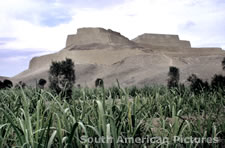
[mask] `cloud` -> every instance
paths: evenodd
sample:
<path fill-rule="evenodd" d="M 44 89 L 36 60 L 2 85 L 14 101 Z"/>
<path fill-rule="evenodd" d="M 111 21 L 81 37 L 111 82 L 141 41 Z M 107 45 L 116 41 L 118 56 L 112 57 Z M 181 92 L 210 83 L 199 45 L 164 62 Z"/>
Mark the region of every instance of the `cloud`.
<path fill-rule="evenodd" d="M 55 1 L 49 2 L 51 1 L 47 1 L 39 0 L 41 1 L 33 0 L 23 0 L 19 1 L 11 0 L 7 0 L 2 3 L 0 12 L 7 15 L 7 17 L 14 18 L 27 21 L 37 25 L 50 26 L 55 26 L 62 23 L 70 21 L 71 17 L 70 13 L 70 9 L 65 8 L 67 7 L 62 7 L 62 5 L 57 5 Z M 47 21 L 50 20 L 52 21 Z"/>
<path fill-rule="evenodd" d="M 14 62 L 12 63 L 17 62 L 22 60 L 26 60 L 28 58 L 25 56 L 11 56 L 13 57 L 2 58 L 0 61 L 3 62 Z"/>
<path fill-rule="evenodd" d="M 12 4 L 13 0 L 10 0 L 3 3 L 4 9 L 0 11 L 5 12 L 0 14 L 0 22 L 1 20 L 0 29 L 1 37 L 15 37 L 17 40 L 6 43 L 0 45 L 3 48 L 29 49 L 30 48 L 39 50 L 42 49 L 46 51 L 57 51 L 61 49 L 65 46 L 66 36 L 72 33 L 76 33 L 76 29 L 82 27 L 99 27 L 110 28 L 120 32 L 131 39 L 143 33 L 158 33 L 179 34 L 182 39 L 191 40 L 194 46 L 204 46 L 214 42 L 219 40 L 221 41 L 225 39 L 223 28 L 225 21 L 223 18 L 225 18 L 224 2 L 220 0 L 173 0 L 173 3 L 169 0 L 146 0 L 106 1 L 108 2 L 90 0 L 86 2 L 79 0 L 74 1 L 70 0 L 63 1 L 61 0 L 40 1 L 34 0 L 22 0 L 13 5 Z M 97 5 L 103 6 L 99 9 Z M 218 44 L 218 46 L 223 46 L 225 45 Z"/>
<path fill-rule="evenodd" d="M 156 33 L 175 34 L 179 34 L 181 39 L 191 40 L 193 46 L 212 46 L 225 47 L 225 44 L 221 41 L 225 40 L 225 33 L 224 29 L 225 17 L 225 3 L 221 1 L 205 0 L 173 0 L 171 3 L 171 0 L 135 0 L 129 1 L 129 0 L 122 4 L 114 7 L 101 10 L 91 9 L 83 9 L 75 10 L 75 15 L 73 16 L 73 20 L 76 20 L 76 27 L 91 26 L 97 27 L 98 26 L 112 29 L 120 32 L 131 39 L 143 33 Z"/>
<path fill-rule="evenodd" d="M 22 0 L 18 1 L 12 0 L 2 1 L 0 7 L 0 51 L 11 49 L 28 52 L 31 51 L 45 53 L 55 52 L 65 47 L 66 38 L 68 34 L 75 34 L 77 29 L 81 27 L 101 27 L 118 31 L 123 35 L 131 39 L 143 33 L 154 33 L 179 34 L 181 39 L 190 40 L 193 46 L 215 46 L 225 48 L 225 32 L 224 28 L 225 20 L 225 2 L 222 0 L 140 0 L 98 0 L 90 0 L 86 1 L 80 0 Z M 15 53 L 13 56 L 17 56 Z"/>
<path fill-rule="evenodd" d="M 0 50 L 0 68 L 1 76 L 13 76 L 19 73 L 23 70 L 27 69 L 29 65 L 29 61 L 35 56 L 39 56 L 44 54 L 48 54 L 48 52 L 36 51 L 24 51 L 8 49 L 6 50 Z"/>
<path fill-rule="evenodd" d="M 103 3 L 91 0 L 91 1 L 85 3 L 81 0 L 74 0 L 76 1 L 68 0 L 64 1 L 56 0 L 47 0 L 49 1 L 41 0 L 22 0 L 20 1 L 8 0 L 3 2 L 0 6 L 0 37 L 8 38 L 13 37 L 17 39 L 15 41 L 11 42 L 0 43 L 0 48 L 3 49 L 13 48 L 21 50 L 25 50 L 30 48 L 38 50 L 42 49 L 46 51 L 57 51 L 65 47 L 65 43 L 67 35 L 76 32 L 76 26 L 77 22 L 76 20 L 72 20 L 74 15 L 76 15 L 74 10 L 85 9 L 86 7 L 84 4 L 88 5 L 87 7 L 92 7 L 92 9 L 99 10 L 100 5 L 107 6 L 119 1 L 120 0 L 104 2 Z"/>
<path fill-rule="evenodd" d="M 0 37 L 0 45 L 4 45 L 9 42 L 17 40 L 15 39 L 17 38 L 8 37 L 10 38 L 4 37 Z"/>

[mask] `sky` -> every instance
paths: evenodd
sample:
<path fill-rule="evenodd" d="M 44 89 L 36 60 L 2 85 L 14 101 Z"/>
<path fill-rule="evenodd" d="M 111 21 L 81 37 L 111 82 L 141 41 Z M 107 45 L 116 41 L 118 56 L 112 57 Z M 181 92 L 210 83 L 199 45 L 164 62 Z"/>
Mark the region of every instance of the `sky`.
<path fill-rule="evenodd" d="M 225 49 L 225 0 L 0 0 L 0 76 L 13 76 L 28 68 L 29 62 L 33 57 L 56 52 L 64 48 L 66 40 L 68 34 L 75 34 L 77 29 L 83 27 L 102 27 L 106 29 L 111 29 L 119 32 L 130 39 L 132 39 L 144 33 L 178 34 L 182 40 L 190 40 L 193 47 L 220 47 Z"/>

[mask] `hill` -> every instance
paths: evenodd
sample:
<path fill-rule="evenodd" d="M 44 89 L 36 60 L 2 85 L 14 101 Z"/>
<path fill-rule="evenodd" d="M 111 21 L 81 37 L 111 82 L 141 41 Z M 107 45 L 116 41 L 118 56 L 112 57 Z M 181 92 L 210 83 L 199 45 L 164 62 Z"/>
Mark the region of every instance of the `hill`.
<path fill-rule="evenodd" d="M 4 81 L 6 79 L 10 79 L 8 77 L 0 76 L 0 81 Z"/>
<path fill-rule="evenodd" d="M 156 84 L 166 84 L 168 70 L 170 66 L 175 66 L 179 68 L 181 73 L 181 82 L 185 82 L 188 76 L 194 73 L 198 75 L 201 78 L 208 80 L 216 73 L 222 73 L 221 62 L 225 56 L 225 52 L 220 48 L 192 48 L 189 41 L 180 40 L 178 35 L 158 34 L 143 34 L 132 40 L 130 40 L 119 33 L 114 31 L 101 28 L 82 28 L 77 30 L 77 34 L 72 35 L 68 35 L 65 48 L 56 53 L 33 58 L 30 62 L 28 69 L 12 78 L 13 82 L 23 81 L 30 85 L 34 85 L 38 79 L 43 78 L 48 79 L 48 70 L 52 61 L 58 61 L 63 60 L 66 58 L 70 58 L 75 62 L 76 80 L 76 84 L 83 86 L 94 87 L 94 81 L 98 78 L 103 78 L 105 83 L 106 87 L 114 85 L 117 78 L 123 87 L 135 85 L 140 86 Z"/>

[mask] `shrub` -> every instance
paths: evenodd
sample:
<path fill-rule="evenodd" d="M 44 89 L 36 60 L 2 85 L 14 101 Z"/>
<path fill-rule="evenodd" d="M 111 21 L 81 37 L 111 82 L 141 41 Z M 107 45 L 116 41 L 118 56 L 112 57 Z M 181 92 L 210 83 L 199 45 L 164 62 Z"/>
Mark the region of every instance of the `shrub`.
<path fill-rule="evenodd" d="M 169 70 L 168 75 L 169 77 L 167 86 L 169 87 L 167 88 L 178 87 L 180 77 L 179 70 L 178 68 L 171 66 L 170 68 L 169 66 Z"/>
<path fill-rule="evenodd" d="M 194 74 L 190 75 L 192 76 L 189 76 L 187 80 L 191 83 L 190 88 L 192 92 L 197 93 L 201 93 L 203 91 L 208 91 L 210 87 L 209 86 L 208 82 L 207 81 L 203 82 L 204 81 L 199 78 Z"/>
<path fill-rule="evenodd" d="M 77 88 L 81 88 L 81 84 L 77 84 Z"/>
<path fill-rule="evenodd" d="M 222 63 L 222 67 L 224 71 L 225 69 L 225 57 L 224 57 Z"/>
<path fill-rule="evenodd" d="M 19 81 L 18 84 L 15 85 L 15 88 L 19 89 L 20 88 L 25 88 L 26 87 L 26 83 L 22 82 L 24 81 Z"/>
<path fill-rule="evenodd" d="M 186 89 L 185 85 L 183 84 L 179 84 L 176 90 L 175 90 L 177 94 L 177 95 L 181 96 L 185 95 Z"/>
<path fill-rule="evenodd" d="M 49 77 L 50 86 L 48 86 L 58 94 L 60 93 L 67 98 L 71 98 L 72 94 L 72 89 L 73 85 L 75 82 L 75 75 L 74 64 L 72 60 L 70 59 L 66 59 L 66 60 L 59 62 L 52 62 L 52 65 L 50 66 Z"/>
<path fill-rule="evenodd" d="M 225 89 L 225 76 L 215 74 L 213 78 L 212 77 L 211 85 L 212 89 L 218 90 L 221 89 Z"/>
<path fill-rule="evenodd" d="M 41 78 L 38 83 L 39 86 L 42 90 L 47 82 L 46 80 Z"/>
<path fill-rule="evenodd" d="M 4 80 L 3 84 L 3 88 L 12 88 L 13 87 L 13 83 L 9 80 L 8 79 Z"/>
<path fill-rule="evenodd" d="M 3 89 L 4 83 L 0 81 L 0 89 Z"/>
<path fill-rule="evenodd" d="M 95 82 L 95 87 L 102 87 L 103 88 L 104 87 L 104 83 L 103 79 L 99 78 L 97 78 Z"/>

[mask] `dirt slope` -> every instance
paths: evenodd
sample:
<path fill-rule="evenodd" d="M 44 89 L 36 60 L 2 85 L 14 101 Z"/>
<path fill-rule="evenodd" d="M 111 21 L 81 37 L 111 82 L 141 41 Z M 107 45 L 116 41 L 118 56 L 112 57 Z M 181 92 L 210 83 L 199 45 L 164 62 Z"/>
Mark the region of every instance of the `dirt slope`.
<path fill-rule="evenodd" d="M 192 48 L 190 42 L 180 40 L 177 35 L 149 34 L 143 34 L 132 40 L 130 40 L 123 36 L 121 34 L 111 30 L 106 30 L 102 28 L 82 28 L 77 30 L 77 34 L 68 36 L 65 48 L 56 53 L 33 58 L 30 62 L 29 69 L 19 74 L 12 78 L 13 82 L 23 81 L 28 84 L 35 85 L 36 81 L 42 78 L 48 79 L 48 70 L 52 61 L 58 61 L 63 60 L 66 58 L 71 58 L 75 62 L 76 78 L 76 84 L 80 84 L 83 86 L 93 87 L 96 78 L 103 78 L 106 86 L 107 87 L 115 85 L 117 78 L 121 85 L 125 87 L 135 85 L 140 86 L 156 84 L 166 84 L 168 70 L 170 65 L 180 68 L 181 82 L 185 82 L 186 78 L 193 73 L 204 79 L 208 80 L 216 73 L 222 73 L 221 62 L 223 57 L 225 57 L 225 52 L 220 48 Z"/>
<path fill-rule="evenodd" d="M 0 81 L 4 81 L 6 79 L 10 79 L 8 77 L 0 76 Z"/>

